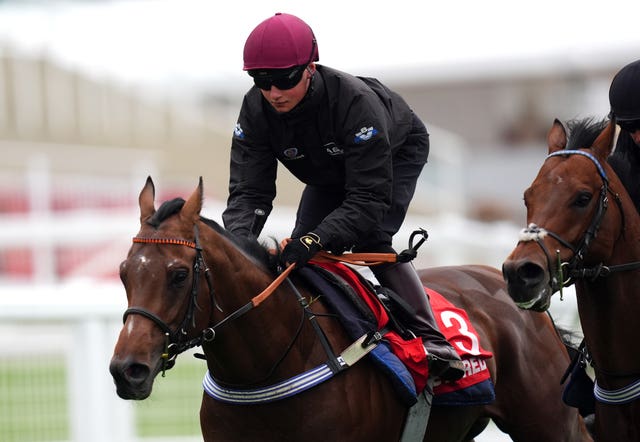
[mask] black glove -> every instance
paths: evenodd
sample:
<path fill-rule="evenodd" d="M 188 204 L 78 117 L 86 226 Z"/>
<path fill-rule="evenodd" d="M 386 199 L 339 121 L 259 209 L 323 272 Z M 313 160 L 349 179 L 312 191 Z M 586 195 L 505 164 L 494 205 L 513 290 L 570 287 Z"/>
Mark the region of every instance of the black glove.
<path fill-rule="evenodd" d="M 309 232 L 301 237 L 293 239 L 286 245 L 282 253 L 282 261 L 286 264 L 291 264 L 296 263 L 296 267 L 300 267 L 307 263 L 315 254 L 323 248 L 318 235 L 312 232 Z"/>

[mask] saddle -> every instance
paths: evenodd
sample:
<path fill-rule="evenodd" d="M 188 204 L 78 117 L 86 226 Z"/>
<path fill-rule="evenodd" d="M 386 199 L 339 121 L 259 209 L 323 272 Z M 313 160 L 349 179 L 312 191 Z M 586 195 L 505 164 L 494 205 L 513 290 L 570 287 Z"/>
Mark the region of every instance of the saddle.
<path fill-rule="evenodd" d="M 373 284 L 352 268 L 337 262 L 319 262 L 311 261 L 309 265 L 298 270 L 299 275 L 314 289 L 337 316 L 351 338 L 355 340 L 366 334 L 378 333 L 383 335 L 380 345 L 367 355 L 390 379 L 395 391 L 403 402 L 410 406 L 416 402 L 418 396 L 427 386 L 428 366 L 421 338 L 415 336 L 403 323 L 402 318 L 411 308 L 403 304 L 400 298 L 390 290 Z M 480 340 L 464 311 L 454 306 L 441 295 L 425 287 L 435 314 L 445 309 L 459 321 L 465 321 L 465 337 L 459 330 L 441 323 L 440 314 L 436 314 L 440 329 L 448 340 L 462 344 L 454 346 L 465 363 L 466 373 L 460 380 L 453 382 L 443 382 L 436 378 L 433 389 L 434 397 L 433 404 L 445 406 L 480 405 L 492 403 L 495 399 L 495 392 L 486 363 L 493 355 L 480 347 L 475 353 L 462 349 L 470 349 L 468 333 L 475 334 L 474 339 Z"/>

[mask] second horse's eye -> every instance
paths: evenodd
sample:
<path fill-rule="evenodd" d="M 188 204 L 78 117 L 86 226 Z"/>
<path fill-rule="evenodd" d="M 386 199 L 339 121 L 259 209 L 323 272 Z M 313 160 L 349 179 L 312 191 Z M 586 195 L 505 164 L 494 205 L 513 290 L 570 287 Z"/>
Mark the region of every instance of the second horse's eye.
<path fill-rule="evenodd" d="M 178 269 L 172 272 L 171 271 L 170 281 L 171 285 L 179 287 L 182 287 L 187 279 L 189 274 L 188 270 L 184 269 Z"/>
<path fill-rule="evenodd" d="M 576 198 L 573 204 L 577 207 L 585 207 L 589 204 L 591 200 L 593 195 L 591 193 L 587 192 L 580 192 Z"/>

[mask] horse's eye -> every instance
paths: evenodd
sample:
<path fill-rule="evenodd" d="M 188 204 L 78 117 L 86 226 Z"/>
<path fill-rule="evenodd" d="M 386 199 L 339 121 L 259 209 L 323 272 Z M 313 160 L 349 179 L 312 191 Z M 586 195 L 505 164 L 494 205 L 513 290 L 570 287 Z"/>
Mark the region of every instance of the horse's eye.
<path fill-rule="evenodd" d="M 171 285 L 178 287 L 182 287 L 187 279 L 189 274 L 188 270 L 184 269 L 177 269 L 171 273 L 170 281 Z"/>
<path fill-rule="evenodd" d="M 593 196 L 591 193 L 587 192 L 580 192 L 576 198 L 573 204 L 574 206 L 579 207 L 586 207 L 590 202 Z"/>

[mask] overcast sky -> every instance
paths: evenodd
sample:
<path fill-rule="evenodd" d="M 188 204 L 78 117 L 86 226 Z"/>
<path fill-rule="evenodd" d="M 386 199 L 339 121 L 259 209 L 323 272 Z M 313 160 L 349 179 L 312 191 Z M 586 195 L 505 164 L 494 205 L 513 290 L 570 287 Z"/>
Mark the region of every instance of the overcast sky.
<path fill-rule="evenodd" d="M 286 0 L 243 0 L 229 1 L 207 0 L 67 1 L 36 1 L 4 2 L 0 4 L 0 39 L 24 50 L 46 53 L 73 67 L 133 83 L 160 84 L 196 81 L 249 82 L 242 72 L 242 50 L 246 37 L 259 22 L 279 11 L 298 15 L 310 24 L 318 37 L 321 63 L 358 74 L 370 75 L 418 66 L 435 68 L 459 64 L 498 63 L 548 56 L 564 57 L 568 61 L 594 50 L 637 48 L 640 56 L 640 1 L 540 0 L 527 2 L 498 0 L 419 1 L 415 0 L 378 1 L 332 0 L 314 1 Z"/>

